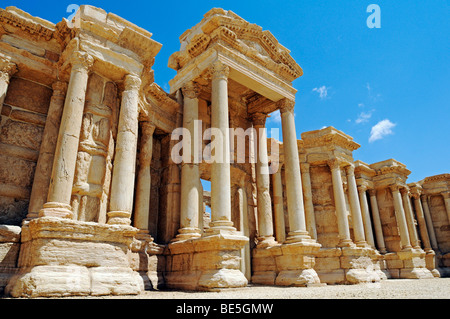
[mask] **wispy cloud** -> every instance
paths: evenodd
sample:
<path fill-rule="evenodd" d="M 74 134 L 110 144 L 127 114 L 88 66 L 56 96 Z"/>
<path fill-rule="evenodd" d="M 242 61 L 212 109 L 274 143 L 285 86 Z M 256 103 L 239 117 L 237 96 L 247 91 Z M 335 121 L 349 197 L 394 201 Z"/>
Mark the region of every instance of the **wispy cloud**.
<path fill-rule="evenodd" d="M 360 124 L 363 123 L 368 122 L 371 117 L 374 110 L 372 110 L 368 112 L 361 112 L 358 116 L 358 117 L 355 121 L 356 124 Z"/>
<path fill-rule="evenodd" d="M 277 110 L 272 113 L 271 113 L 269 118 L 268 119 L 269 121 L 273 123 L 280 124 L 281 122 L 281 117 L 280 112 L 281 111 Z"/>
<path fill-rule="evenodd" d="M 380 100 L 381 98 L 381 94 L 373 92 L 373 88 L 371 87 L 369 83 L 366 83 L 366 88 L 368 91 L 368 95 L 369 99 L 373 102 L 376 102 Z"/>
<path fill-rule="evenodd" d="M 315 88 L 313 88 L 312 92 L 317 92 L 319 94 L 319 98 L 322 100 L 326 99 L 328 96 L 328 91 L 330 88 L 331 87 L 322 86 L 321 87 Z"/>
<path fill-rule="evenodd" d="M 397 125 L 393 123 L 388 119 L 384 119 L 372 127 L 369 139 L 370 144 L 371 143 L 377 140 L 379 140 L 385 137 L 385 136 L 393 134 L 393 133 L 392 129 Z"/>

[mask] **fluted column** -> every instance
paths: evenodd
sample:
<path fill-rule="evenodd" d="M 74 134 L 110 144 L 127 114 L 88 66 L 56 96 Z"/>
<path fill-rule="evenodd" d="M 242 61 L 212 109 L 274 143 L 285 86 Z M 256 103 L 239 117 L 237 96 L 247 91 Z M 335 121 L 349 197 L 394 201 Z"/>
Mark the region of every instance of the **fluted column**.
<path fill-rule="evenodd" d="M 340 163 L 337 159 L 328 160 L 328 164 L 331 170 L 332 178 L 333 190 L 335 202 L 336 215 L 337 219 L 339 235 L 340 239 L 339 246 L 343 247 L 353 245 L 350 235 L 348 220 L 346 211 L 345 196 L 343 188 L 340 167 Z"/>
<path fill-rule="evenodd" d="M 358 185 L 358 190 L 361 209 L 364 227 L 365 237 L 369 245 L 373 248 L 375 248 L 374 236 L 373 235 L 372 226 L 367 198 L 366 191 L 367 187 L 363 185 L 359 186 Z"/>
<path fill-rule="evenodd" d="M 282 122 L 282 128 L 285 168 L 286 174 L 285 176 L 289 222 L 289 231 L 286 243 L 300 242 L 305 240 L 309 241 L 311 240 L 306 227 L 306 222 L 303 201 L 301 176 L 296 133 L 294 117 L 294 108 L 295 102 L 287 99 L 283 99 L 278 102 L 280 110 Z"/>
<path fill-rule="evenodd" d="M 382 228 L 381 220 L 378 207 L 376 193 L 378 192 L 374 189 L 370 189 L 369 192 L 371 206 L 373 222 L 374 223 L 375 235 L 377 243 L 378 250 L 383 254 L 387 252 L 386 250 L 384 238 Z"/>
<path fill-rule="evenodd" d="M 151 187 L 151 167 L 153 148 L 153 135 L 155 128 L 154 124 L 147 122 L 141 122 L 141 135 L 139 153 L 139 168 L 137 180 L 135 205 L 134 214 L 134 226 L 142 232 L 140 233 L 149 234 L 149 215 L 150 209 Z"/>
<path fill-rule="evenodd" d="M 431 243 L 432 248 L 435 252 L 439 252 L 439 249 L 435 232 L 433 224 L 429 207 L 428 202 L 428 195 L 421 195 L 421 200 L 427 227 L 428 232 Z"/>
<path fill-rule="evenodd" d="M 305 212 L 306 224 L 307 230 L 309 234 L 313 239 L 317 240 L 317 233 L 315 219 L 314 207 L 313 203 L 311 183 L 310 172 L 310 163 L 300 163 L 301 170 L 301 174 L 303 193 L 304 206 Z"/>
<path fill-rule="evenodd" d="M 228 83 L 229 67 L 219 61 L 215 61 L 210 70 L 212 76 L 211 107 L 211 128 L 214 128 L 220 136 L 220 141 L 216 141 L 219 136 L 214 137 L 215 145 L 215 160 L 211 164 L 211 219 L 209 232 L 213 232 L 216 230 L 235 230 L 231 217 L 231 182 L 229 156 L 230 156 L 229 127 L 228 104 Z"/>
<path fill-rule="evenodd" d="M 279 165 L 277 171 L 272 175 L 273 195 L 274 216 L 275 224 L 275 238 L 277 242 L 282 243 L 286 240 L 285 220 L 284 215 L 283 192 L 283 188 L 281 174 L 281 165 Z"/>
<path fill-rule="evenodd" d="M 133 201 L 135 178 L 137 141 L 138 131 L 138 113 L 139 91 L 141 84 L 140 77 L 130 74 L 125 77 L 124 84 L 125 88 L 122 94 L 121 104 L 119 118 L 117 138 L 115 150 L 110 200 L 110 204 L 107 224 L 122 224 L 129 225 L 131 222 L 131 214 L 133 206 Z"/>
<path fill-rule="evenodd" d="M 354 172 L 354 166 L 355 165 L 351 164 L 345 167 L 346 171 L 349 190 L 349 199 L 351 212 L 352 214 L 353 228 L 355 240 L 355 245 L 363 247 L 367 245 L 365 237 L 361 211 L 358 195 L 357 187 Z"/>
<path fill-rule="evenodd" d="M 399 228 L 400 234 L 401 245 L 402 249 L 412 248 L 411 247 L 410 239 L 409 235 L 408 228 L 405 216 L 404 208 L 403 207 L 401 195 L 399 191 L 400 186 L 396 185 L 390 185 L 390 189 L 392 193 L 394 203 L 395 213 L 396 220 Z"/>
<path fill-rule="evenodd" d="M 55 152 L 51 178 L 47 200 L 40 211 L 38 216 L 55 216 L 65 218 L 72 218 L 72 214 L 70 202 L 74 177 L 81 126 L 82 122 L 86 91 L 90 68 L 92 67 L 94 60 L 89 54 L 77 50 L 71 57 L 69 61 L 72 67 L 63 110 Z"/>
<path fill-rule="evenodd" d="M 449 223 L 450 223 L 450 191 L 446 191 L 441 193 L 442 197 L 443 195 L 446 210 Z"/>
<path fill-rule="evenodd" d="M 427 229 L 424 213 L 422 205 L 420 198 L 420 193 L 416 192 L 412 194 L 412 195 L 414 199 L 414 205 L 417 219 L 419 226 L 420 235 L 424 248 L 425 252 L 429 252 L 432 251 L 431 246 L 430 240 Z"/>
<path fill-rule="evenodd" d="M 272 207 L 272 203 L 270 195 L 270 185 L 269 164 L 267 152 L 267 138 L 265 126 L 265 122 L 268 114 L 260 113 L 252 114 L 253 125 L 257 132 L 256 142 L 257 148 L 255 169 L 256 171 L 257 199 L 258 229 L 259 234 L 258 241 L 259 241 L 258 246 L 266 246 L 274 243 L 273 230 Z"/>
<path fill-rule="evenodd" d="M 179 233 L 174 240 L 193 238 L 197 238 L 201 236 L 201 232 L 199 226 L 199 216 L 200 204 L 199 199 L 203 197 L 203 192 L 199 190 L 200 176 L 198 164 L 194 159 L 197 140 L 194 140 L 195 132 L 195 128 L 194 121 L 198 119 L 198 98 L 199 90 L 197 86 L 194 82 L 189 82 L 182 88 L 183 96 L 183 127 L 189 131 L 191 138 L 183 137 L 183 152 L 188 151 L 191 157 L 183 156 L 183 161 L 181 169 L 181 195 L 180 226 Z"/>
<path fill-rule="evenodd" d="M 10 80 L 11 76 L 18 71 L 15 63 L 11 62 L 8 58 L 2 57 L 0 57 L 0 113 L 1 115 L 2 108 L 6 95 Z"/>
<path fill-rule="evenodd" d="M 402 188 L 400 191 L 402 196 L 404 211 L 405 211 L 405 215 L 408 228 L 408 232 L 410 237 L 410 241 L 413 247 L 416 248 L 420 248 L 420 243 L 419 245 L 417 230 L 416 230 L 414 218 L 411 206 L 411 204 L 409 196 L 409 190 L 406 188 Z"/>
<path fill-rule="evenodd" d="M 47 199 L 53 164 L 58 135 L 67 87 L 67 82 L 57 81 L 52 85 L 53 93 L 50 102 L 41 143 L 38 160 L 36 166 L 30 198 L 27 218 L 37 218 L 39 211 L 43 206 Z"/>

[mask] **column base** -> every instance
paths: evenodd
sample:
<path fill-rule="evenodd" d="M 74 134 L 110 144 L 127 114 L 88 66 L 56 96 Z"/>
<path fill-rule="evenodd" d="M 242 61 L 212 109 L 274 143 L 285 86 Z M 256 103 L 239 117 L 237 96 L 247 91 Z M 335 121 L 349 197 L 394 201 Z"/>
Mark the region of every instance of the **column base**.
<path fill-rule="evenodd" d="M 426 256 L 425 252 L 421 249 L 415 249 L 411 248 L 409 249 L 404 249 L 399 252 L 389 253 L 384 255 L 386 262 L 387 268 L 390 273 L 392 278 L 413 279 L 427 279 L 434 278 L 434 276 L 430 270 L 426 266 Z"/>
<path fill-rule="evenodd" d="M 235 232 L 236 230 L 237 229 L 233 226 L 233 222 L 226 220 L 220 220 L 216 221 L 211 221 L 209 225 L 211 227 L 206 231 L 209 233 L 213 233 L 216 231 L 224 230 L 226 231 Z"/>
<path fill-rule="evenodd" d="M 310 234 L 306 231 L 292 231 L 290 232 L 289 232 L 287 237 L 284 243 L 286 244 L 297 243 L 304 243 L 316 242 L 308 235 Z"/>
<path fill-rule="evenodd" d="M 30 221 L 22 227 L 22 244 L 19 259 L 20 272 L 12 277 L 6 288 L 6 293 L 14 297 L 37 297 L 87 295 L 107 295 L 138 294 L 143 288 L 142 281 L 138 273 L 132 270 L 129 264 L 128 255 L 133 238 L 138 230 L 132 226 L 118 225 L 112 226 L 98 223 L 77 221 L 52 217 L 41 217 Z"/>
<path fill-rule="evenodd" d="M 62 218 L 71 219 L 73 218 L 73 214 L 71 210 L 72 209 L 71 205 L 66 204 L 57 202 L 48 202 L 43 205 L 43 208 L 39 211 L 38 216 L 39 217 L 57 217 Z"/>
<path fill-rule="evenodd" d="M 131 213 L 126 211 L 111 211 L 107 213 L 108 219 L 107 224 L 112 225 L 130 225 L 131 223 Z"/>
<path fill-rule="evenodd" d="M 172 239 L 172 242 L 183 240 L 199 238 L 201 237 L 200 229 L 199 228 L 191 227 L 186 227 L 178 230 L 179 234 L 177 234 L 175 238 Z"/>
<path fill-rule="evenodd" d="M 262 248 L 271 247 L 277 245 L 278 245 L 278 243 L 273 236 L 260 236 L 262 237 L 257 237 L 257 242 L 258 240 L 256 247 L 258 248 Z"/>
<path fill-rule="evenodd" d="M 247 237 L 234 233 L 223 232 L 199 238 L 173 242 L 168 245 L 168 250 L 166 254 L 167 262 L 165 274 L 166 286 L 169 288 L 189 290 L 212 291 L 230 288 L 243 287 L 247 285 L 247 280 L 244 275 L 240 270 L 241 256 L 241 250 L 248 241 Z"/>

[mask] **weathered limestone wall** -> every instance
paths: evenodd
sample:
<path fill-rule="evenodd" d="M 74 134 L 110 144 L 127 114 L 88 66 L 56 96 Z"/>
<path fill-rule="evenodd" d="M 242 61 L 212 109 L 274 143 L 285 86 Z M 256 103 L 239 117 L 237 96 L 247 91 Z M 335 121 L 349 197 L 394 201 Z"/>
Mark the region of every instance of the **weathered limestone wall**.
<path fill-rule="evenodd" d="M 385 245 L 388 251 L 392 252 L 396 252 L 401 250 L 400 239 L 400 235 L 395 216 L 395 212 L 392 193 L 388 188 L 377 190 L 376 194 L 377 200 L 380 216 Z"/>

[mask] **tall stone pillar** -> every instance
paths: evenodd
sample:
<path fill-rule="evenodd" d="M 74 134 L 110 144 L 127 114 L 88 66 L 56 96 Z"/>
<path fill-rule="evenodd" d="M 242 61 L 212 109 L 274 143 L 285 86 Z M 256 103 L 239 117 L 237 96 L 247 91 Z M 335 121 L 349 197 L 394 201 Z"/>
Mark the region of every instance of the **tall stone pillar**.
<path fill-rule="evenodd" d="M 258 231 L 259 232 L 258 243 L 259 246 L 266 246 L 275 244 L 273 233 L 272 204 L 270 193 L 270 185 L 269 164 L 267 152 L 267 138 L 265 126 L 265 121 L 267 117 L 267 114 L 257 113 L 252 115 L 253 124 L 257 134 L 256 143 L 257 147 L 256 162 L 256 174 L 257 196 Z"/>
<path fill-rule="evenodd" d="M 357 187 L 354 172 L 354 166 L 355 165 L 351 164 L 345 167 L 346 171 L 349 190 L 349 197 L 350 207 L 352 214 L 353 228 L 355 240 L 355 244 L 360 247 L 364 247 L 368 244 L 365 239 L 364 228 L 362 218 L 360 205 L 359 201 Z"/>
<path fill-rule="evenodd" d="M 402 188 L 400 191 L 402 196 L 404 211 L 405 211 L 405 215 L 408 228 L 408 232 L 410 237 L 410 241 L 413 247 L 416 248 L 420 248 L 417 231 L 415 225 L 415 223 L 413 213 L 409 196 L 409 190 L 406 188 Z"/>
<path fill-rule="evenodd" d="M 174 240 L 179 240 L 193 238 L 197 238 L 201 236 L 201 232 L 199 228 L 199 216 L 200 204 L 199 199 L 203 197 L 203 191 L 200 192 L 199 186 L 200 180 L 200 176 L 198 164 L 193 158 L 198 155 L 195 153 L 196 148 L 195 144 L 199 141 L 194 139 L 195 133 L 195 128 L 194 121 L 198 119 L 198 88 L 193 82 L 189 82 L 182 88 L 183 96 L 183 127 L 190 132 L 191 139 L 183 137 L 183 150 L 190 150 L 190 158 L 183 156 L 183 161 L 181 171 L 181 197 L 180 226 L 179 233 Z"/>
<path fill-rule="evenodd" d="M 228 130 L 229 126 L 228 105 L 228 81 L 229 67 L 219 61 L 215 61 L 211 67 L 212 81 L 212 90 L 211 95 L 212 99 L 211 110 L 211 128 L 214 128 L 219 135 L 214 138 L 215 142 L 215 160 L 211 165 L 211 213 L 210 232 L 217 230 L 235 230 L 231 217 L 231 187 L 230 164 L 229 158 L 230 152 L 230 146 Z M 221 141 L 216 141 L 218 137 Z"/>
<path fill-rule="evenodd" d="M 445 191 L 447 192 L 442 192 L 441 195 L 442 195 L 444 199 L 445 205 L 446 210 L 449 223 L 450 223 L 450 191 Z"/>
<path fill-rule="evenodd" d="M 284 211 L 283 196 L 283 190 L 281 174 L 281 166 L 279 165 L 276 173 L 272 174 L 273 196 L 274 215 L 275 225 L 275 238 L 277 242 L 282 243 L 286 240 Z"/>
<path fill-rule="evenodd" d="M 92 67 L 94 60 L 89 54 L 77 50 L 70 58 L 70 63 L 72 67 L 63 110 L 55 152 L 51 178 L 47 200 L 40 211 L 38 216 L 53 216 L 65 218 L 72 218 L 72 214 L 70 202 L 74 177 L 81 126 L 82 122 L 86 91 L 89 73 L 89 69 Z"/>
<path fill-rule="evenodd" d="M 313 239 L 317 240 L 317 232 L 316 228 L 314 208 L 312 196 L 311 182 L 310 173 L 310 163 L 300 163 L 301 171 L 301 175 L 303 192 L 304 206 L 305 211 L 306 223 L 307 230 L 309 234 Z"/>
<path fill-rule="evenodd" d="M 285 243 L 301 242 L 305 240 L 311 240 L 306 227 L 306 222 L 303 201 L 301 176 L 297 142 L 293 110 L 295 104 L 293 100 L 283 99 L 278 102 L 280 109 L 282 121 L 282 128 L 284 151 L 284 156 L 286 175 L 286 190 L 289 221 L 289 232 Z"/>
<path fill-rule="evenodd" d="M 0 57 L 0 115 L 2 109 L 3 103 L 6 96 L 7 91 L 9 84 L 10 79 L 13 74 L 17 72 L 17 68 L 15 63 L 12 63 L 9 59 L 2 57 Z"/>
<path fill-rule="evenodd" d="M 350 235 L 348 220 L 346 212 L 345 196 L 343 188 L 340 167 L 340 163 L 337 159 L 328 160 L 328 164 L 331 170 L 332 178 L 333 189 L 338 226 L 339 235 L 340 239 L 339 246 L 344 247 L 353 245 Z"/>
<path fill-rule="evenodd" d="M 412 248 L 411 245 L 410 240 L 407 223 L 405 216 L 404 208 L 403 208 L 401 195 L 399 191 L 400 185 L 391 185 L 390 188 L 393 198 L 395 210 L 395 214 L 400 233 L 400 236 L 402 249 Z"/>
<path fill-rule="evenodd" d="M 136 155 L 138 128 L 138 113 L 139 89 L 141 85 L 141 81 L 139 77 L 130 73 L 125 78 L 124 84 L 125 88 L 122 95 L 115 152 L 111 187 L 110 204 L 107 224 L 120 224 L 129 225 L 131 222 L 131 214 L 133 206 L 133 201 L 135 178 Z"/>
<path fill-rule="evenodd" d="M 370 216 L 369 208 L 367 200 L 366 191 L 366 186 L 358 186 L 358 190 L 360 202 L 361 210 L 363 221 L 365 234 L 365 238 L 366 238 L 369 245 L 373 248 L 375 248 L 374 236 L 373 236 L 371 219 Z"/>
<path fill-rule="evenodd" d="M 435 232 L 433 224 L 429 207 L 428 202 L 428 195 L 421 195 L 421 200 L 424 213 L 425 221 L 426 219 L 426 224 L 431 243 L 432 249 L 436 252 L 440 252 L 439 247 L 437 241 Z"/>
<path fill-rule="evenodd" d="M 415 212 L 416 210 L 416 215 L 419 226 L 420 235 L 424 248 L 424 252 L 428 252 L 432 251 L 431 246 L 430 240 L 427 229 L 424 213 L 422 205 L 420 198 L 420 194 L 418 192 L 414 193 L 413 193 Z"/>
<path fill-rule="evenodd" d="M 36 166 L 31 194 L 30 198 L 27 218 L 37 218 L 39 211 L 46 202 L 48 193 L 52 169 L 52 164 L 54 160 L 55 148 L 57 143 L 58 135 L 67 87 L 67 83 L 61 81 L 57 81 L 52 85 L 53 93 L 50 102 L 41 143 L 38 160 Z"/>
<path fill-rule="evenodd" d="M 387 251 L 385 245 L 383 233 L 382 228 L 381 220 L 379 212 L 376 194 L 376 190 L 374 189 L 370 189 L 369 192 L 371 206 L 372 212 L 372 216 L 374 225 L 376 241 L 377 241 L 377 246 L 380 253 L 385 254 Z"/>
<path fill-rule="evenodd" d="M 134 214 L 134 226 L 139 229 L 141 234 L 149 234 L 149 216 L 150 208 L 151 186 L 151 167 L 153 148 L 153 134 L 156 126 L 149 122 L 141 122 L 141 134 L 139 160 L 139 169 L 137 178 L 136 195 Z"/>

